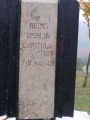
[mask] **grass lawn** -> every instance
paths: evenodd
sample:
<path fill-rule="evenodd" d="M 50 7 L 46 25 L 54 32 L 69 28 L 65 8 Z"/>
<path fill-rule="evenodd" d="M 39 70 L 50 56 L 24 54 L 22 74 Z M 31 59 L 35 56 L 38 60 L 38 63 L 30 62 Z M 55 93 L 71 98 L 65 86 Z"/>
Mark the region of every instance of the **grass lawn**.
<path fill-rule="evenodd" d="M 77 76 L 76 80 L 76 84 L 75 95 L 75 108 L 73 109 L 81 111 L 87 111 L 90 116 L 90 77 L 89 77 L 87 82 L 87 86 L 85 87 L 82 86 L 84 79 L 84 77 L 80 76 L 81 77 Z"/>

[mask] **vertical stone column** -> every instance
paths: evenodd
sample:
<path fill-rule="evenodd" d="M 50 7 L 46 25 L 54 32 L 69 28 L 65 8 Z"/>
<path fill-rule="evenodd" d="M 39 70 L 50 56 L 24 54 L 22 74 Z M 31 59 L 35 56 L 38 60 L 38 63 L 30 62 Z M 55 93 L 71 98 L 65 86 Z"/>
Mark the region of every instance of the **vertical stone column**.
<path fill-rule="evenodd" d="M 20 62 L 19 69 L 19 117 L 20 119 L 25 118 L 34 119 L 38 119 L 40 118 L 45 119 L 49 119 L 53 117 L 54 113 L 54 107 L 55 87 L 55 72 L 56 60 L 56 56 L 57 28 L 57 22 L 58 8 L 58 4 L 57 0 L 22 0 L 21 7 L 21 21 L 20 40 L 20 59 L 19 64 Z"/>

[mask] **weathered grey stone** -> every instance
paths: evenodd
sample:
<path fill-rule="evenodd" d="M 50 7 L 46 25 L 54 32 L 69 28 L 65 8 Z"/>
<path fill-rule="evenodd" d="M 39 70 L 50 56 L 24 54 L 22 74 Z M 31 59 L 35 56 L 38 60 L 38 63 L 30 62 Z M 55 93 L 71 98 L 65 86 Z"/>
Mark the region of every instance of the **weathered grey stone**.
<path fill-rule="evenodd" d="M 21 7 L 21 23 L 20 42 L 20 58 L 19 85 L 19 117 L 20 119 L 24 118 L 35 119 L 40 119 L 38 118 L 47 119 L 52 118 L 54 114 L 54 104 L 55 84 L 55 70 L 56 46 L 57 26 L 57 0 L 22 0 Z"/>

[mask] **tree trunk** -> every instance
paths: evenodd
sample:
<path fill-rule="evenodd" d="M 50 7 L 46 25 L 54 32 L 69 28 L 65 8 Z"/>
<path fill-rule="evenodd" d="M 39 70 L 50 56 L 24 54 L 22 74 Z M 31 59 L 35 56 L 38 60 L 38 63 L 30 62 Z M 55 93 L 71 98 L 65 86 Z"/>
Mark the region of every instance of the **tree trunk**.
<path fill-rule="evenodd" d="M 88 77 L 88 71 L 90 60 L 90 52 L 88 58 L 88 59 L 86 67 L 86 73 L 83 85 L 83 87 L 86 87 L 86 85 Z"/>

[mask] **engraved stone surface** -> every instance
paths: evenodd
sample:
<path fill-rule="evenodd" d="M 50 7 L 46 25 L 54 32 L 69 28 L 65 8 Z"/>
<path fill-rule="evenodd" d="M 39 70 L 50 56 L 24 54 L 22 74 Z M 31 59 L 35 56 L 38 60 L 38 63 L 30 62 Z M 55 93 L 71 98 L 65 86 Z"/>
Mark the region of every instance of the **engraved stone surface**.
<path fill-rule="evenodd" d="M 44 119 L 49 119 L 53 117 L 54 113 L 54 105 L 55 85 L 55 72 L 56 52 L 57 24 L 57 14 L 58 5 L 57 0 L 22 0 L 21 7 L 21 23 L 20 42 L 20 56 L 19 75 L 19 118 L 22 119 L 22 118 L 37 119 L 41 118 Z"/>

